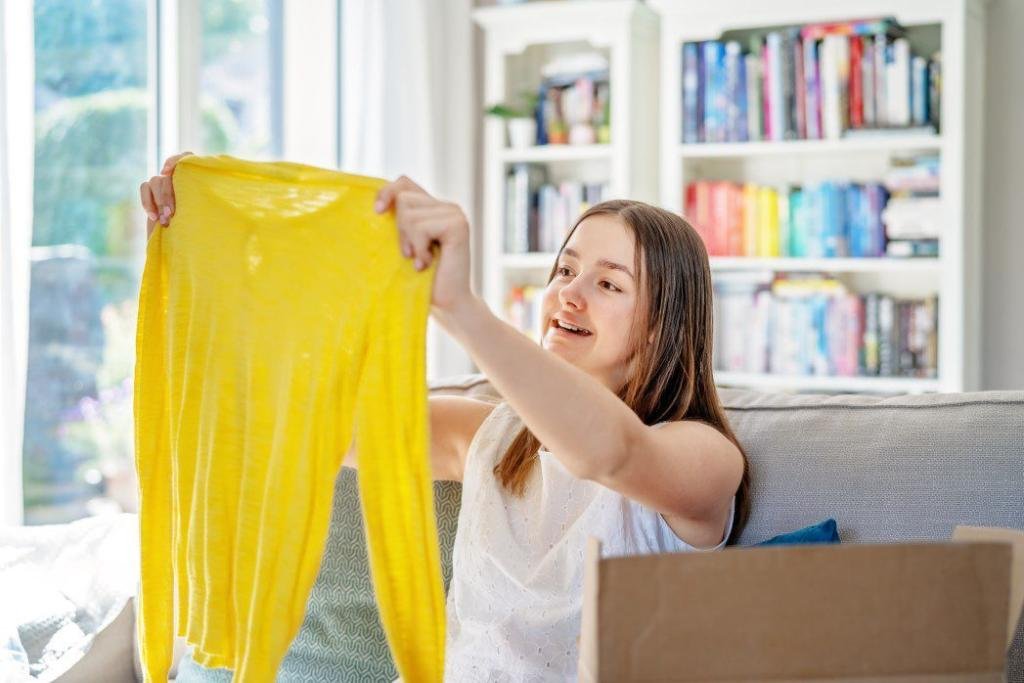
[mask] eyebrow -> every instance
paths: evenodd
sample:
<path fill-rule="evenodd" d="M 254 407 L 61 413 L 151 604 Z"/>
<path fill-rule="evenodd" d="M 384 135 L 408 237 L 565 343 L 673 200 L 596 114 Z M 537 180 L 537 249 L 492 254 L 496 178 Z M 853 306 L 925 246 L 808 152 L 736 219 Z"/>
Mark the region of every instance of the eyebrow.
<path fill-rule="evenodd" d="M 622 271 L 627 274 L 631 278 L 635 280 L 635 277 L 630 269 L 626 266 L 622 264 L 605 259 L 601 259 L 597 261 L 598 265 L 609 269 Z M 571 248 L 562 249 L 564 254 L 577 259 L 580 258 L 579 254 Z"/>

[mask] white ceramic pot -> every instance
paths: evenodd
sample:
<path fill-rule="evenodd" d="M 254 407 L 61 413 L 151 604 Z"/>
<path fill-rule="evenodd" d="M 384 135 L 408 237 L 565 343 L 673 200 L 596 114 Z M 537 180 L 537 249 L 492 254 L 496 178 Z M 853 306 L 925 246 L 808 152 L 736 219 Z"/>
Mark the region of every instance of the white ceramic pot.
<path fill-rule="evenodd" d="M 532 118 L 509 118 L 507 122 L 509 145 L 513 148 L 522 148 L 532 146 L 536 144 L 536 121 Z"/>

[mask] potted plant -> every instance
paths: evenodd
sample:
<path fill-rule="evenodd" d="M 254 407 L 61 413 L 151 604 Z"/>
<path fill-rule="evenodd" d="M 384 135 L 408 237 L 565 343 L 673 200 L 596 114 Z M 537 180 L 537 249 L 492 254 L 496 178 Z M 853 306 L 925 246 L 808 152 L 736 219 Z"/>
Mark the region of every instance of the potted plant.
<path fill-rule="evenodd" d="M 534 117 L 537 101 L 536 95 L 531 92 L 527 91 L 521 94 L 518 103 L 503 103 L 495 104 L 487 108 L 486 113 L 505 120 L 509 146 L 515 148 L 529 147 L 536 144 L 536 121 Z"/>

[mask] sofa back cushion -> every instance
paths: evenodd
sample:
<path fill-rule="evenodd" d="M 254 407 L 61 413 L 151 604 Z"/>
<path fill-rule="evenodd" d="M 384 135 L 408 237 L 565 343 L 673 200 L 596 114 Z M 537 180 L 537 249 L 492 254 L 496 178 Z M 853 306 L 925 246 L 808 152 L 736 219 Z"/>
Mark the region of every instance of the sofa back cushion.
<path fill-rule="evenodd" d="M 750 544 L 827 517 L 836 518 L 843 541 L 866 542 L 949 539 L 956 524 L 1024 528 L 1024 392 L 988 392 L 885 397 L 856 395 L 834 396 L 772 394 L 724 389 L 720 394 L 732 426 L 747 453 L 751 469 L 752 511 L 739 543 Z M 1007 680 L 1024 680 L 1024 620 L 1020 622 L 1008 655 Z"/>

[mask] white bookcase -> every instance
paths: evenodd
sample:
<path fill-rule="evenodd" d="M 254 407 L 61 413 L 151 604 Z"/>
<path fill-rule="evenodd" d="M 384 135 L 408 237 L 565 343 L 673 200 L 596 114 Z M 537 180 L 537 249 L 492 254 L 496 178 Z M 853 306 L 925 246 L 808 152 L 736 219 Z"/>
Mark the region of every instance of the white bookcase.
<path fill-rule="evenodd" d="M 523 148 L 509 148 L 503 120 L 487 117 L 484 132 L 484 207 L 482 244 L 484 297 L 495 313 L 504 316 L 511 287 L 524 284 L 543 286 L 554 262 L 554 253 L 505 253 L 505 177 L 512 165 L 525 162 L 544 166 L 552 181 L 573 180 L 608 183 L 610 198 L 634 198 L 657 203 L 658 84 L 657 17 L 646 5 L 630 0 L 563 0 L 481 8 L 474 12 L 474 19 L 484 30 L 484 98 L 486 106 L 509 100 L 524 89 L 535 90 L 541 83 L 541 66 L 554 57 L 587 50 L 599 52 L 608 59 L 610 95 L 610 143 L 581 145 L 553 144 Z"/>
<path fill-rule="evenodd" d="M 832 273 L 855 291 L 881 291 L 900 296 L 938 295 L 938 361 L 937 378 L 788 376 L 716 372 L 718 384 L 787 390 L 886 392 L 961 391 L 976 389 L 979 383 L 981 192 L 984 0 L 862 0 L 856 3 L 829 0 L 807 3 L 800 0 L 718 0 L 710 4 L 652 0 L 661 22 L 661 126 L 660 203 L 667 209 L 682 211 L 684 186 L 697 179 L 722 179 L 770 184 L 808 182 L 832 177 L 863 181 L 880 178 L 894 156 L 916 152 L 939 152 L 941 167 L 941 197 L 948 220 L 940 240 L 939 258 L 927 259 L 854 258 L 815 259 L 712 257 L 713 274 L 742 270 L 815 271 Z M 942 52 L 941 132 L 936 135 L 884 135 L 866 138 L 769 142 L 682 144 L 682 44 L 721 38 L 722 33 L 889 15 L 909 29 L 911 44 L 917 39 Z"/>
<path fill-rule="evenodd" d="M 894 157 L 917 152 L 938 152 L 941 159 L 941 197 L 947 218 L 937 259 L 848 258 L 820 259 L 713 257 L 712 274 L 743 270 L 832 273 L 854 291 L 879 291 L 906 297 L 938 296 L 938 369 L 936 378 L 787 376 L 715 372 L 720 385 L 790 390 L 881 392 L 964 391 L 979 388 L 981 283 L 980 275 L 984 0 L 820 0 L 814 4 L 798 0 L 717 0 L 711 3 L 656 0 L 645 3 L 618 0 L 565 0 L 481 8 L 473 16 L 484 31 L 484 101 L 490 106 L 540 82 L 540 66 L 555 54 L 589 47 L 605 53 L 610 64 L 612 134 L 610 145 L 557 145 L 512 150 L 506 144 L 503 121 L 487 118 L 485 125 L 482 256 L 484 296 L 494 311 L 504 315 L 509 288 L 524 283 L 543 285 L 555 255 L 544 253 L 505 254 L 503 240 L 505 175 L 512 164 L 526 162 L 545 165 L 556 179 L 603 179 L 610 183 L 611 196 L 648 200 L 680 213 L 685 184 L 698 179 L 797 184 L 832 178 L 866 181 L 880 179 Z M 942 128 L 938 135 L 907 134 L 832 140 L 682 144 L 682 44 L 715 39 L 730 31 L 746 31 L 876 16 L 892 16 L 929 50 L 942 49 Z"/>

